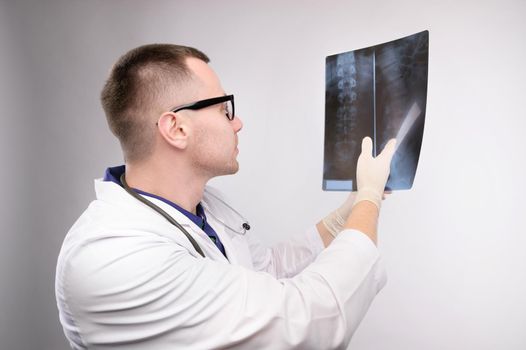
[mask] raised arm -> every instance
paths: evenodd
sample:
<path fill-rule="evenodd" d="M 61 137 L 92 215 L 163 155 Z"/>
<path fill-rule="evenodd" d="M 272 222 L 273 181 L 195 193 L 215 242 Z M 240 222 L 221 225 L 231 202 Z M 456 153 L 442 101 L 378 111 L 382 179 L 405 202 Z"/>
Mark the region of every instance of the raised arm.
<path fill-rule="evenodd" d="M 358 192 L 350 194 L 342 206 L 330 214 L 317 224 L 315 229 L 310 230 L 305 234 L 295 236 L 286 241 L 269 248 L 263 247 L 255 237 L 247 234 L 256 270 L 268 272 L 279 278 L 294 276 L 311 263 L 320 252 L 323 247 L 320 238 L 326 248 L 340 232 L 346 229 L 355 229 L 366 235 L 376 244 L 376 232 L 379 210 L 384 193 L 384 189 L 389 174 L 390 164 L 395 148 L 395 140 L 390 141 L 380 155 L 375 158 L 372 157 L 372 142 L 370 138 L 365 138 L 362 143 L 362 153 L 359 158 L 357 169 Z"/>
<path fill-rule="evenodd" d="M 362 140 L 362 152 L 358 160 L 357 171 L 357 184 L 358 190 L 356 194 L 351 193 L 345 203 L 339 208 L 330 214 L 317 224 L 317 228 L 320 236 L 325 246 L 328 246 L 337 235 L 344 229 L 355 229 L 365 233 L 376 245 L 377 237 L 377 221 L 385 186 L 389 175 L 390 165 L 395 149 L 396 142 L 394 139 L 389 141 L 380 155 L 375 158 L 372 157 L 372 141 L 368 136 Z"/>

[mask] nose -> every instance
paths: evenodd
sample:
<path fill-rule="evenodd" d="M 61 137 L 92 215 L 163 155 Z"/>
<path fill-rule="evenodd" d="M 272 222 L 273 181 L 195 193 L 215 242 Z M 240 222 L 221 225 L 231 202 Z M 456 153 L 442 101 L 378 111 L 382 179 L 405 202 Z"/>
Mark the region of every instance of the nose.
<path fill-rule="evenodd" d="M 237 133 L 242 129 L 243 125 L 243 123 L 241 119 L 236 115 L 232 121 L 231 120 L 232 127 L 235 133 Z"/>

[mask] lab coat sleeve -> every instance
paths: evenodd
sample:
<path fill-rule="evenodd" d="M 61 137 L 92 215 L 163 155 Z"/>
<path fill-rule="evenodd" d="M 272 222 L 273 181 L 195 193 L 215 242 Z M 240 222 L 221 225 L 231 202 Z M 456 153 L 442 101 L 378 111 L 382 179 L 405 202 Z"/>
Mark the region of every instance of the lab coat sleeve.
<path fill-rule="evenodd" d="M 286 278 L 293 277 L 311 263 L 322 250 L 324 247 L 323 243 L 315 226 L 313 226 L 306 231 L 293 236 L 287 240 L 270 247 L 266 247 L 258 240 L 258 232 L 248 231 L 244 237 L 249 248 L 253 267 L 257 271 L 265 271 L 277 278 Z M 220 191 L 207 185 L 206 193 L 213 193 L 213 198 L 207 197 L 207 204 L 212 211 L 221 213 L 223 220 L 239 221 L 239 217 L 236 214 L 229 218 L 228 215 L 232 214 L 232 210 L 225 210 L 225 205 L 221 203 L 227 203 L 230 201 Z"/>
<path fill-rule="evenodd" d="M 61 296 L 73 318 L 84 344 L 90 349 L 169 349 L 173 348 L 194 349 L 231 348 L 252 349 L 341 349 L 346 347 L 372 301 L 386 281 L 376 246 L 359 231 L 345 230 L 313 262 L 291 279 L 277 279 L 265 272 L 254 272 L 243 267 L 191 256 L 185 249 L 177 245 L 141 235 L 125 237 L 109 237 L 84 244 L 68 251 L 66 262 L 59 272 Z"/>
<path fill-rule="evenodd" d="M 266 247 L 259 241 L 254 233 L 247 233 L 247 241 L 252 257 L 253 264 L 256 271 L 265 271 L 277 278 L 286 278 L 293 277 L 311 263 L 313 262 L 316 257 L 323 249 L 324 245 L 318 232 L 314 225 L 304 233 L 293 236 L 288 240 L 277 244 L 271 247 Z"/>

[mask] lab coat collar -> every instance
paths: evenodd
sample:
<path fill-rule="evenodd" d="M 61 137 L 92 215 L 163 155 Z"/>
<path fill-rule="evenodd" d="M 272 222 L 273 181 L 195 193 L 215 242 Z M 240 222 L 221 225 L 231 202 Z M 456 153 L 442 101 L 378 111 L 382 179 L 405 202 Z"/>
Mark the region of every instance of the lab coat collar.
<path fill-rule="evenodd" d="M 173 202 L 167 199 L 138 189 L 134 189 L 134 191 L 148 198 L 155 198 L 164 202 L 170 205 L 182 213 L 186 216 L 198 226 L 202 225 L 206 218 L 204 211 L 200 203 L 197 204 L 196 211 L 196 215 L 190 212 Z M 122 184 L 120 178 L 125 173 L 126 167 L 125 165 L 118 165 L 120 166 L 108 167 L 106 170 L 102 181 L 109 181 L 117 184 L 122 187 Z"/>
<path fill-rule="evenodd" d="M 110 181 L 105 181 L 102 179 L 95 179 L 95 190 L 97 199 L 107 203 L 121 208 L 132 213 L 139 211 L 143 213 L 151 212 L 154 216 L 152 219 L 167 221 L 160 215 L 127 193 L 122 187 L 115 183 Z M 170 205 L 158 199 L 142 195 L 147 199 L 165 211 L 190 233 L 204 252 L 206 256 L 216 260 L 221 260 L 228 261 L 206 234 L 206 233 L 186 216 Z M 199 256 L 188 240 L 182 232 L 178 232 L 176 238 L 179 244 L 184 246 L 195 255 Z M 225 243 L 223 239 L 225 235 L 222 228 L 217 232 L 223 244 Z M 169 224 L 174 229 L 170 233 L 178 229 Z M 214 229 L 218 230 L 216 225 Z M 227 249 L 227 257 L 229 253 Z"/>

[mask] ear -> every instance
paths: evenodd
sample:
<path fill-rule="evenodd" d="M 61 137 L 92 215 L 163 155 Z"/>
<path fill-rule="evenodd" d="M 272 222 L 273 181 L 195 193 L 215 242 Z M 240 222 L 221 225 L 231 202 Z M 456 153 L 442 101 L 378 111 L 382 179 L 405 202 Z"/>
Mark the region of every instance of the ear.
<path fill-rule="evenodd" d="M 183 118 L 177 116 L 173 113 L 167 112 L 160 117 L 158 121 L 157 126 L 161 135 L 166 142 L 175 147 L 179 149 L 184 149 L 188 146 L 189 127 Z"/>

